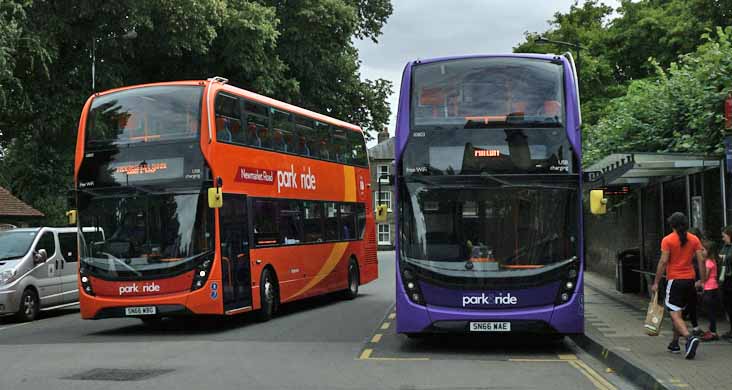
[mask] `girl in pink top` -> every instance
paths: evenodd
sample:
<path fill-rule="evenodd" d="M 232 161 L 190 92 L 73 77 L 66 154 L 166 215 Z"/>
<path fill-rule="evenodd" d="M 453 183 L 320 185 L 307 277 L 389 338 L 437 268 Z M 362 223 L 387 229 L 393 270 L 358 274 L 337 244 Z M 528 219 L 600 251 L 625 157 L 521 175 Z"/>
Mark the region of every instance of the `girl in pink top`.
<path fill-rule="evenodd" d="M 705 310 L 709 319 L 709 331 L 705 332 L 701 339 L 704 341 L 710 341 L 719 339 L 716 328 L 716 314 L 719 309 L 720 303 L 719 287 L 717 279 L 717 265 L 716 260 L 718 257 L 718 246 L 713 242 L 704 240 L 703 245 L 704 249 L 703 254 L 706 259 L 705 264 L 708 277 L 706 282 L 703 287 L 704 288 L 703 297 L 703 302 Z"/>

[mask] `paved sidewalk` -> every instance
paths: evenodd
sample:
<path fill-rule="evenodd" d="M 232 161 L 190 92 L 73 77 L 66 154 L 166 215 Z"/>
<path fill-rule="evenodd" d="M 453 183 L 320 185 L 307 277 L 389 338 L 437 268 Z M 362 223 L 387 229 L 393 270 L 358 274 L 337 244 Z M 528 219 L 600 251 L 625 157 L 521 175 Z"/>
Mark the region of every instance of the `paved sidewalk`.
<path fill-rule="evenodd" d="M 666 349 L 672 334 L 670 318 L 667 313 L 662 326 L 662 333 L 657 337 L 647 336 L 644 332 L 643 325 L 648 304 L 648 300 L 641 296 L 633 294 L 623 294 L 616 291 L 614 281 L 591 272 L 585 272 L 585 310 L 587 338 L 601 345 L 604 349 L 601 353 L 607 358 L 608 352 L 625 362 L 625 366 L 632 366 L 636 371 L 650 375 L 657 381 L 656 387 L 672 389 L 732 389 L 732 344 L 726 341 L 702 342 L 698 348 L 696 358 L 690 361 L 684 359 L 682 354 L 671 354 Z M 729 330 L 729 324 L 725 321 L 718 323 L 718 331 L 720 334 Z M 700 328 L 705 329 L 709 326 L 706 318 L 700 317 Z M 652 388 L 647 382 L 642 388 Z"/>

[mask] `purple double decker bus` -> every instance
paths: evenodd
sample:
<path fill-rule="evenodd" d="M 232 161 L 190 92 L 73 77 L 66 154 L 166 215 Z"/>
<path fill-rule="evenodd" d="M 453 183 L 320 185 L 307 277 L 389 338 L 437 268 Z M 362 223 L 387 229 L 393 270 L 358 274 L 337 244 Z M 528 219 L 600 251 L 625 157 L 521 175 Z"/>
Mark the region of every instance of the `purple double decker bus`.
<path fill-rule="evenodd" d="M 411 336 L 423 333 L 520 332 L 562 336 L 584 332 L 581 140 L 579 97 L 575 66 L 571 54 L 560 55 L 511 54 L 507 55 L 480 55 L 412 61 L 404 69 L 397 117 L 394 186 L 398 206 L 396 255 L 397 283 L 397 331 Z"/>

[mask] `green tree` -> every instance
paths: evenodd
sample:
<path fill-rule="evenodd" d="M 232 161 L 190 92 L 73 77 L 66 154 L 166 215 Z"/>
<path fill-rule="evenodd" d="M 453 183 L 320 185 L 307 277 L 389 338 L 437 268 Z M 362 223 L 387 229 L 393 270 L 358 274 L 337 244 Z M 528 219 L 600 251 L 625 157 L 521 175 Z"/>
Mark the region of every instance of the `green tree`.
<path fill-rule="evenodd" d="M 612 8 L 596 0 L 589 0 L 580 5 L 574 4 L 567 13 L 556 12 L 549 22 L 551 28 L 543 33 L 531 32 L 525 32 L 525 41 L 514 48 L 514 52 L 549 53 L 560 53 L 571 51 L 576 60 L 579 56 L 577 63 L 581 87 L 580 91 L 583 111 L 583 117 L 586 123 L 594 123 L 599 119 L 602 109 L 612 97 L 623 96 L 625 89 L 622 84 L 615 78 L 614 65 L 611 58 L 606 57 L 608 36 L 607 20 L 613 12 Z M 540 44 L 535 41 L 540 36 L 552 40 L 566 42 L 580 45 L 585 48 L 578 54 L 576 49 L 550 44 Z"/>
<path fill-rule="evenodd" d="M 102 90 L 132 84 L 171 80 L 207 78 L 216 75 L 226 77 L 235 85 L 361 125 L 368 132 L 379 131 L 387 121 L 390 113 L 386 98 L 392 90 L 388 80 L 360 80 L 358 54 L 352 43 L 353 38 L 376 39 L 392 10 L 390 0 L 132 0 L 120 2 L 101 2 L 89 0 L 66 2 L 19 0 L 0 0 L 0 119 L 0 150 L 5 154 L 0 161 L 0 184 L 48 215 L 51 222 L 60 222 L 63 214 L 65 190 L 71 185 L 73 156 L 79 116 L 84 103 L 91 94 L 91 48 L 96 45 L 96 90 Z M 135 29 L 138 39 L 122 40 L 123 33 Z"/>
<path fill-rule="evenodd" d="M 716 29 L 715 34 L 704 34 L 702 38 L 705 42 L 693 52 L 683 56 L 666 70 L 656 61 L 650 61 L 656 73 L 655 77 L 631 82 L 627 95 L 613 100 L 603 118 L 594 126 L 589 127 L 585 139 L 585 163 L 591 163 L 607 154 L 616 152 L 647 151 L 722 153 L 723 129 L 722 103 L 732 82 L 732 27 Z"/>

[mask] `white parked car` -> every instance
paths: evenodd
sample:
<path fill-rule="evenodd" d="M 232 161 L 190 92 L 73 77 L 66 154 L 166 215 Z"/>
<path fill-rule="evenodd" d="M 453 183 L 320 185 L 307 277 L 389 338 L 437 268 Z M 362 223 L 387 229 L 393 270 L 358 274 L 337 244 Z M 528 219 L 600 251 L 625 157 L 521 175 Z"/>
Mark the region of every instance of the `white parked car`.
<path fill-rule="evenodd" d="M 40 311 L 71 306 L 78 303 L 78 252 L 77 235 L 78 229 L 74 227 L 64 228 L 44 227 L 40 228 L 21 228 L 0 231 L 0 315 L 15 315 L 20 321 L 32 321 L 37 317 Z M 85 233 L 95 231 L 95 228 L 83 228 Z M 104 233 L 99 231 L 102 242 Z"/>

